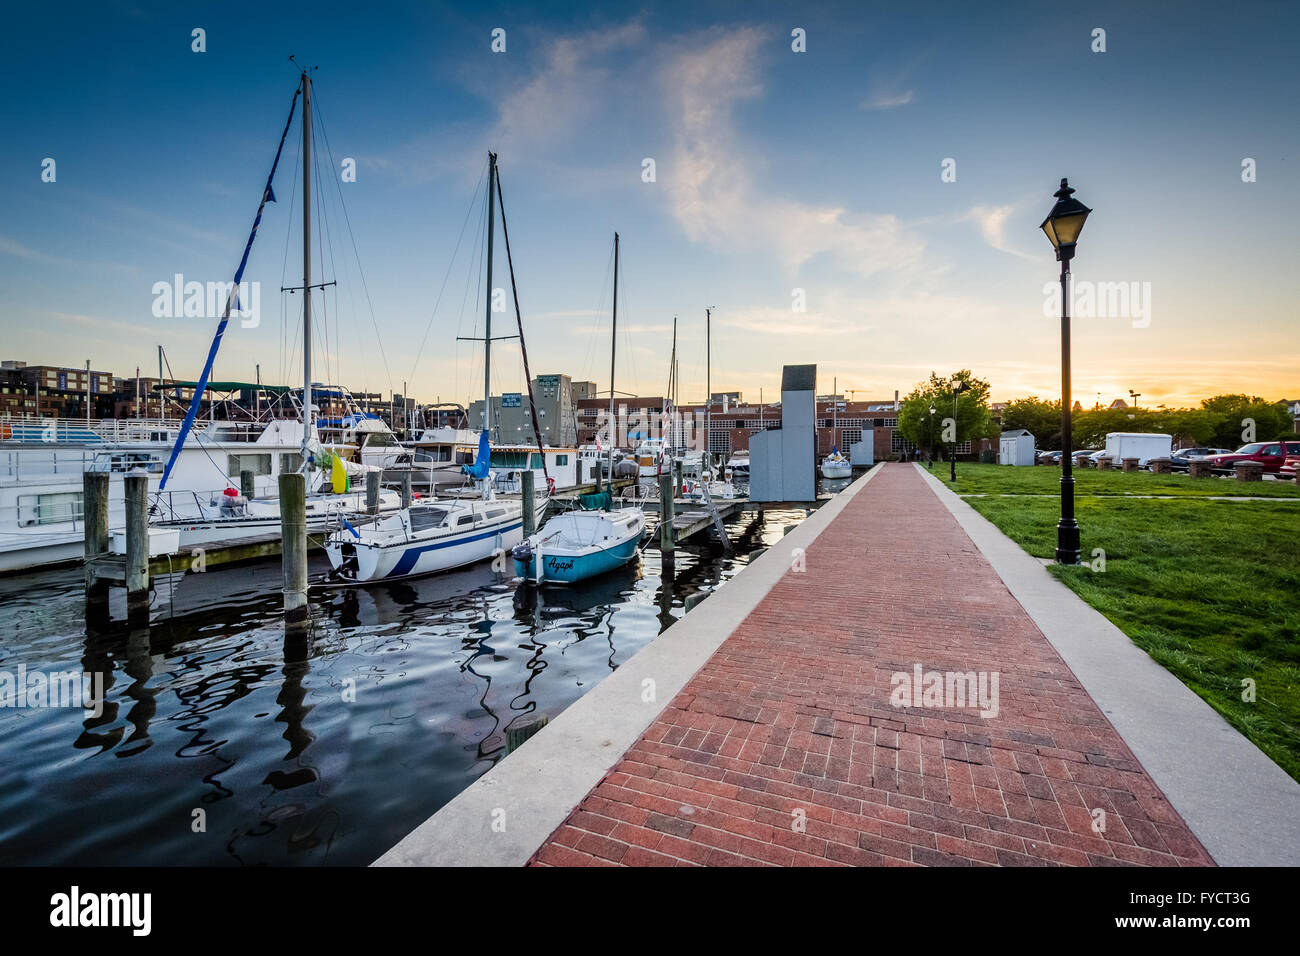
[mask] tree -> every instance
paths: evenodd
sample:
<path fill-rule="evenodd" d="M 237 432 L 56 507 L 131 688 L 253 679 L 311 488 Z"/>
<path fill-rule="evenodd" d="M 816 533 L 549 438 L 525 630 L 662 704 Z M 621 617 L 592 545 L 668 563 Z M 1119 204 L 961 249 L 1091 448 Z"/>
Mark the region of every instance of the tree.
<path fill-rule="evenodd" d="M 1209 414 L 1213 430 L 1209 440 L 1217 447 L 1235 448 L 1252 441 L 1271 441 L 1292 430 L 1292 420 L 1284 403 L 1266 401 L 1260 397 L 1241 394 L 1223 394 L 1201 401 L 1202 409 Z"/>
<path fill-rule="evenodd" d="M 1041 400 L 1034 395 L 1007 403 L 1002 412 L 1002 431 L 1021 429 L 1029 431 L 1035 438 L 1035 445 L 1039 450 L 1059 449 L 1061 441 L 1061 408 L 1059 400 L 1050 402 Z"/>
<path fill-rule="evenodd" d="M 969 389 L 957 395 L 955 439 L 959 443 L 995 436 L 996 427 L 988 406 L 989 383 L 974 376 L 970 370 L 964 369 L 945 379 L 932 372 L 928 382 L 919 383 L 903 401 L 898 416 L 898 428 L 905 440 L 920 447 L 930 449 L 932 453 L 946 445 L 945 420 L 953 419 L 953 381 L 965 382 Z M 932 420 L 929 410 L 932 404 L 936 409 Z"/>

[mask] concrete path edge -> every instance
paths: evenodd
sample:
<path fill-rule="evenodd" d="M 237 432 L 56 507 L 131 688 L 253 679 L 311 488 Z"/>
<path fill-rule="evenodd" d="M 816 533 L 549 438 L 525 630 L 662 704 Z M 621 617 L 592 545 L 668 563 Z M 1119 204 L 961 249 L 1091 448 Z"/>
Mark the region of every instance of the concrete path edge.
<path fill-rule="evenodd" d="M 806 549 L 882 468 L 876 466 L 809 516 L 780 541 L 575 702 L 506 759 L 496 765 L 374 862 L 373 866 L 523 866 L 570 813 L 605 776 L 791 567 L 795 548 Z M 642 703 L 642 682 L 648 677 L 655 681 L 655 701 Z"/>
<path fill-rule="evenodd" d="M 1300 863 L 1300 784 L 1221 717 L 1215 710 L 1133 642 L 1126 634 L 1051 574 L 1044 566 L 925 469 L 914 465 L 1060 655 L 1215 861 L 1222 866 L 1294 866 Z"/>

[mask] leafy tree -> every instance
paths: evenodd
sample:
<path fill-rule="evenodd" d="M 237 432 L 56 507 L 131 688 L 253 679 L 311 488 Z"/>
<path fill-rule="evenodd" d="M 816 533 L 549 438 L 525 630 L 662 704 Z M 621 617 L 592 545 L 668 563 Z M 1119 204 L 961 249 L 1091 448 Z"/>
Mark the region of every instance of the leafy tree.
<path fill-rule="evenodd" d="M 1035 396 L 1009 401 L 1002 412 L 1002 430 L 1025 429 L 1035 436 L 1035 446 L 1040 450 L 1059 449 L 1061 442 L 1061 408 L 1059 400 L 1050 402 L 1041 400 Z"/>
<path fill-rule="evenodd" d="M 1292 421 L 1284 403 L 1266 401 L 1260 397 L 1241 394 L 1223 394 L 1201 401 L 1202 408 L 1209 416 L 1214 428 L 1210 439 L 1216 447 L 1235 448 L 1249 441 L 1270 441 L 1293 430 Z"/>
<path fill-rule="evenodd" d="M 970 370 L 964 369 L 945 379 L 932 372 L 928 382 L 919 383 L 902 402 L 898 416 L 898 428 L 903 437 L 914 445 L 936 452 L 944 447 L 944 420 L 953 418 L 954 381 L 967 383 L 968 389 L 957 395 L 956 440 L 962 442 L 994 437 L 998 429 L 988 407 L 989 383 L 974 376 Z M 932 404 L 936 410 L 932 418 L 929 411 Z"/>

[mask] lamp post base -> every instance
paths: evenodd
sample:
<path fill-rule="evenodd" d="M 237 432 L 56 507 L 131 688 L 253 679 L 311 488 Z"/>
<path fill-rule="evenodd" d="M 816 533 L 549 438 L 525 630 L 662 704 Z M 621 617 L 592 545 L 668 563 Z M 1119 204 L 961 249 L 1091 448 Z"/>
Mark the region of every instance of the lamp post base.
<path fill-rule="evenodd" d="M 1057 544 L 1055 556 L 1056 562 L 1060 564 L 1077 565 L 1081 562 L 1080 530 L 1076 520 L 1072 519 L 1060 519 L 1057 528 Z"/>

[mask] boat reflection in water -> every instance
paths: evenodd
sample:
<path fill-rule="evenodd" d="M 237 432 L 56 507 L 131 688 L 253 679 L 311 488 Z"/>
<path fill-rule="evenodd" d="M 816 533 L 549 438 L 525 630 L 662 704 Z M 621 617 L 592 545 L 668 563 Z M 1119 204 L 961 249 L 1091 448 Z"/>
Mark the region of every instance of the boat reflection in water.
<path fill-rule="evenodd" d="M 102 714 L 57 707 L 0 710 L 0 864 L 362 865 L 371 862 L 506 755 L 506 732 L 544 716 L 552 719 L 661 632 L 805 516 L 802 510 L 770 513 L 759 523 L 749 513 L 727 524 L 737 550 L 729 556 L 707 548 L 679 550 L 671 581 L 661 578 L 658 553 L 651 547 L 627 566 L 576 585 L 519 587 L 487 563 L 437 576 L 342 591 L 313 592 L 310 636 L 285 639 L 277 562 L 190 575 L 174 595 L 156 597 L 149 628 L 87 631 L 80 569 L 0 579 L 0 596 L 11 630 L 0 648 L 0 670 L 102 672 L 107 696 Z"/>

